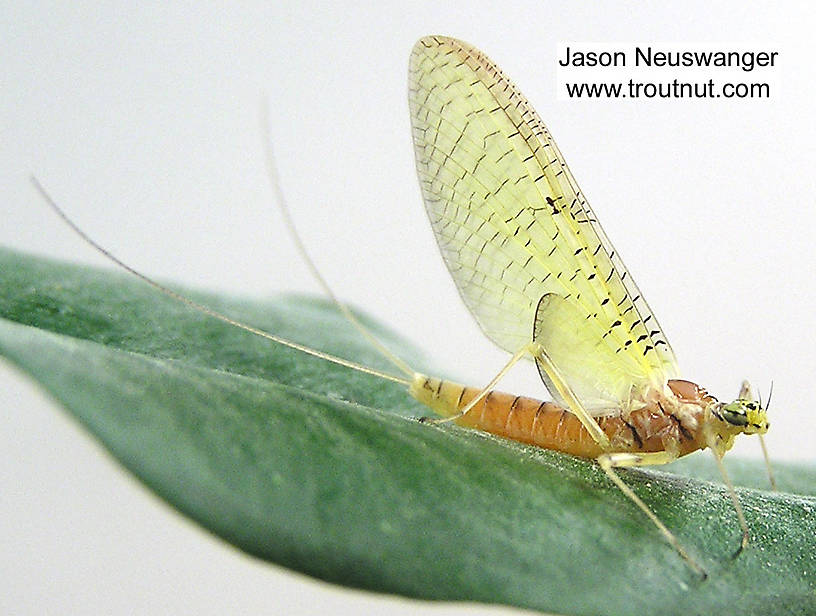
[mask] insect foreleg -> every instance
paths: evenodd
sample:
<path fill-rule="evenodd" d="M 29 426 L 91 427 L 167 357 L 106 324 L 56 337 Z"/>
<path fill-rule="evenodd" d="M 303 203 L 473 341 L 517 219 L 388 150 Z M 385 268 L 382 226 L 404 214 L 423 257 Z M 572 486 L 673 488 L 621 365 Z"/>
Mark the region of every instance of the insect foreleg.
<path fill-rule="evenodd" d="M 750 535 L 748 527 L 740 501 L 733 484 L 722 461 L 722 455 L 718 453 L 716 449 L 709 444 L 724 482 L 728 490 L 730 498 L 734 506 L 739 522 L 743 534 L 740 546 L 734 556 L 738 556 L 744 548 L 748 546 Z"/>
<path fill-rule="evenodd" d="M 777 487 L 775 479 L 763 434 L 758 434 L 765 464 L 772 492 L 776 491 Z M 751 385 L 747 380 L 743 380 L 737 399 L 750 400 L 754 400 Z M 769 407 L 773 389 L 773 383 L 771 383 L 771 390 L 765 408 Z M 762 406 L 761 394 L 760 396 L 760 406 Z"/>
<path fill-rule="evenodd" d="M 758 434 L 759 439 L 768 476 L 772 492 L 773 491 L 777 491 L 777 486 L 774 474 L 772 468 L 767 448 L 763 434 Z"/>

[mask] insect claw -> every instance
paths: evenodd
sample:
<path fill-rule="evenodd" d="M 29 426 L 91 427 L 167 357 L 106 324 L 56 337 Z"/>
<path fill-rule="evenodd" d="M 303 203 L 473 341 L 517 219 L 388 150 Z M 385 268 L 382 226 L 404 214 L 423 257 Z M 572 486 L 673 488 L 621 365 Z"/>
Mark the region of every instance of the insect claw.
<path fill-rule="evenodd" d="M 736 559 L 743 551 L 744 549 L 748 547 L 750 539 L 748 532 L 744 532 L 741 540 L 740 545 L 736 551 L 732 556 L 732 559 Z"/>

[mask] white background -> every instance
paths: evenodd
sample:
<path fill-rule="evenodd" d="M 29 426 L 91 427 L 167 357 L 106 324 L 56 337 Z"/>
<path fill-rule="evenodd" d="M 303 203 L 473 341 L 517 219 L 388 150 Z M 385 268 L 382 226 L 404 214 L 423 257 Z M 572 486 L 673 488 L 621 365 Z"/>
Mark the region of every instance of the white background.
<path fill-rule="evenodd" d="M 776 386 L 768 444 L 776 460 L 814 460 L 813 375 L 816 371 L 814 265 L 814 16 L 807 3 L 591 3 L 394 3 L 339 9 L 312 2 L 277 8 L 248 2 L 224 11 L 198 5 L 66 3 L 4 3 L 0 16 L 0 244 L 86 263 L 103 264 L 41 202 L 26 179 L 33 171 L 88 232 L 128 262 L 155 276 L 209 288 L 263 297 L 282 290 L 318 292 L 283 229 L 265 175 L 257 113 L 262 92 L 272 100 L 272 132 L 285 189 L 307 246 L 339 295 L 385 321 L 428 350 L 437 364 L 475 384 L 486 382 L 505 359 L 482 336 L 463 307 L 441 261 L 424 215 L 414 171 L 406 99 L 406 64 L 413 41 L 430 32 L 457 36 L 482 48 L 516 81 L 547 122 L 591 203 L 668 333 L 686 375 L 722 397 L 732 397 L 744 376 L 766 391 L 771 378 Z M 129 477 L 29 380 L 4 364 L 0 376 L 3 416 L 0 432 L 0 611 L 7 613 L 313 613 L 323 607 L 337 613 L 501 613 L 502 608 L 436 606 L 338 589 L 248 558 L 183 519 Z M 556 44 L 573 41 L 651 43 L 724 42 L 780 52 L 771 100 L 668 101 L 555 101 Z M 522 369 L 505 386 L 543 395 L 534 378 Z M 738 455 L 757 455 L 756 440 L 744 439 Z"/>

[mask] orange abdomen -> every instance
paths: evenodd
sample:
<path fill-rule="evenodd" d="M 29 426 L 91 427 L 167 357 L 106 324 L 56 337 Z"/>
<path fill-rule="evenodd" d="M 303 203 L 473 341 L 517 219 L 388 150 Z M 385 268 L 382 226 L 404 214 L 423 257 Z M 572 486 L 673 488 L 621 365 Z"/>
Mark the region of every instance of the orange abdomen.
<path fill-rule="evenodd" d="M 456 420 L 458 424 L 478 429 L 514 440 L 586 458 L 596 458 L 604 452 L 575 415 L 557 404 L 501 392 L 492 391 L 476 404 L 468 414 Z M 610 440 L 612 451 L 650 452 L 664 451 L 669 442 L 678 448 L 679 455 L 685 455 L 704 446 L 704 440 L 699 430 L 691 430 L 683 426 L 677 418 L 658 409 L 646 408 L 632 411 L 625 420 L 621 415 L 596 417 L 598 424 Z M 462 409 L 480 393 L 480 389 L 424 376 L 414 381 L 410 394 L 443 416 L 450 416 Z M 704 400 L 707 395 L 705 391 L 686 381 L 670 381 L 669 385 L 678 396 L 691 402 Z"/>

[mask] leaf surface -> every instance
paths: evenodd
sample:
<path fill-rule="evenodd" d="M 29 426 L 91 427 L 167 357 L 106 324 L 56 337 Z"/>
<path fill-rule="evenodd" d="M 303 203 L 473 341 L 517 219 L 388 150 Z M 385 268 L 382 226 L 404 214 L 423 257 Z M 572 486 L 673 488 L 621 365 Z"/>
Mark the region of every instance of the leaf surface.
<path fill-rule="evenodd" d="M 816 608 L 816 468 L 806 465 L 775 466 L 782 492 L 764 492 L 765 472 L 759 463 L 726 459 L 738 485 L 754 543 L 734 560 L 740 533 L 730 501 L 704 456 L 681 461 L 669 469 L 624 472 L 625 479 L 710 572 L 708 581 L 699 581 L 644 517 L 592 463 L 453 426 L 431 427 L 414 421 L 426 411 L 396 385 L 272 344 L 175 303 L 135 280 L 116 273 L 74 266 L 1 250 L 0 261 L 0 354 L 33 378 L 94 435 L 133 474 L 187 516 L 249 554 L 340 584 L 422 598 L 500 603 L 563 614 L 720 614 L 812 613 Z M 288 296 L 264 302 L 191 293 L 210 307 L 292 340 L 372 366 L 389 368 L 325 302 Z M 417 349 L 375 323 L 365 322 L 418 368 L 426 365 Z"/>

